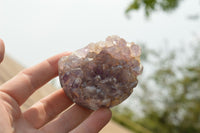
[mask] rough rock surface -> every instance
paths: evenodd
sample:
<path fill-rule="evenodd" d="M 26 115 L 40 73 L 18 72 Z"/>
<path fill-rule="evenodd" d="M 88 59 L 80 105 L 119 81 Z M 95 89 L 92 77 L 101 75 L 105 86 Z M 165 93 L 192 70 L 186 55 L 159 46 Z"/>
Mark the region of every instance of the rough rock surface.
<path fill-rule="evenodd" d="M 133 43 L 128 43 L 123 39 L 117 36 L 109 36 L 105 41 L 101 41 L 96 43 L 92 43 L 85 47 L 76 51 L 69 56 L 65 56 L 60 59 L 58 65 L 59 73 L 59 77 L 61 85 L 69 98 L 74 102 L 82 106 L 95 110 L 102 107 L 111 107 L 116 105 L 120 103 L 126 99 L 132 93 L 133 89 L 138 84 L 137 75 L 142 73 L 143 68 L 140 63 L 140 59 L 141 50 L 139 46 Z"/>

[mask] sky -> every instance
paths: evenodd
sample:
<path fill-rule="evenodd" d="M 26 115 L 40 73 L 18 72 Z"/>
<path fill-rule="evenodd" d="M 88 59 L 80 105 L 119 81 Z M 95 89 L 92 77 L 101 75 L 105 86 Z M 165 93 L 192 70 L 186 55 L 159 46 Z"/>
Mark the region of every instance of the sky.
<path fill-rule="evenodd" d="M 43 60 L 58 53 L 66 51 L 73 51 L 87 45 L 88 43 L 103 40 L 110 35 L 119 35 L 128 41 L 132 41 L 138 44 L 144 43 L 150 47 L 155 48 L 167 46 L 173 48 L 182 45 L 182 42 L 188 42 L 195 38 L 193 36 L 200 36 L 200 31 L 199 20 L 197 21 L 188 20 L 186 15 L 190 15 L 193 13 L 200 12 L 199 9 L 200 4 L 198 0 L 184 1 L 176 11 L 170 13 L 156 12 L 148 19 L 144 17 L 143 11 L 138 11 L 130 13 L 131 19 L 127 18 L 124 12 L 131 0 L 28 0 L 5 0 L 7 1 L 0 0 L 0 37 L 4 40 L 6 47 L 6 53 L 22 64 L 23 66 L 28 67 L 38 63 Z"/>

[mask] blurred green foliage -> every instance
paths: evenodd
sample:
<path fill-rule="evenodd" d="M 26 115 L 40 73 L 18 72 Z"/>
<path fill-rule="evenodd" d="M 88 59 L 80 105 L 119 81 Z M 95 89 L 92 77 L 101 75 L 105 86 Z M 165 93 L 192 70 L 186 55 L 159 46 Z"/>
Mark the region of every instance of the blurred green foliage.
<path fill-rule="evenodd" d="M 130 106 L 119 106 L 113 109 L 112 108 L 113 116 L 113 120 L 114 120 L 130 129 L 131 130 L 136 133 L 200 133 L 200 53 L 199 55 L 200 47 L 200 40 L 197 39 L 192 43 L 188 45 L 185 49 L 181 47 L 175 50 L 167 50 L 167 46 L 162 52 L 161 50 L 157 51 L 148 48 L 144 45 L 142 45 L 142 49 L 143 53 L 141 56 L 142 63 L 145 71 L 148 66 L 148 72 L 141 75 L 138 89 L 142 89 L 139 95 L 138 93 L 137 99 L 142 107 L 141 112 L 142 116 L 138 117 L 138 113 L 137 115 Z M 140 10 L 144 10 L 146 17 L 150 16 L 153 12 L 157 11 L 161 11 L 168 12 L 175 10 L 180 4 L 184 0 L 132 0 L 132 1 L 126 10 L 126 14 L 132 11 Z"/>
<path fill-rule="evenodd" d="M 148 49 L 147 48 L 143 49 L 143 52 L 146 57 L 153 55 L 155 59 L 153 62 L 150 58 L 143 58 L 143 62 L 147 62 L 154 68 L 153 72 L 146 77 L 140 77 L 144 80 L 140 84 L 138 89 L 141 88 L 142 94 L 139 98 L 140 103 L 143 108 L 142 112 L 144 116 L 138 118 L 136 114 L 130 112 L 130 108 L 124 109 L 119 107 L 113 110 L 114 117 L 113 119 L 124 125 L 133 131 L 140 133 L 141 132 L 146 133 L 150 132 L 159 133 L 200 133 L 200 53 L 199 55 L 200 47 L 200 41 L 196 40 L 195 44 L 191 44 L 186 50 L 179 49 L 166 52 L 166 54 L 162 54 L 165 52 L 160 51 L 156 52 Z M 138 125 L 142 127 L 143 130 L 138 130 Z"/>
<path fill-rule="evenodd" d="M 138 124 L 132 120 L 133 114 L 134 116 L 133 111 L 126 107 L 122 108 L 120 112 L 118 107 L 117 107 L 113 109 L 112 108 L 113 116 L 112 114 L 112 119 L 122 125 L 135 132 L 140 133 L 152 133 L 151 131 L 145 128 L 139 124 Z"/>
<path fill-rule="evenodd" d="M 132 2 L 128 7 L 126 10 L 126 14 L 127 13 L 134 10 L 144 9 L 146 16 L 149 16 L 152 12 L 157 10 L 170 11 L 174 10 L 177 6 L 178 8 L 179 3 L 184 0 L 132 0 Z"/>

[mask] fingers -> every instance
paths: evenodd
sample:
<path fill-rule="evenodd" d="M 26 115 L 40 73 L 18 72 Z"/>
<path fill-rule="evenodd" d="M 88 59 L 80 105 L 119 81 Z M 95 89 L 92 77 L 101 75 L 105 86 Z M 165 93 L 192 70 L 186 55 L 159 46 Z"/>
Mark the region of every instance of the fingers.
<path fill-rule="evenodd" d="M 77 126 L 89 116 L 92 112 L 93 111 L 79 106 L 78 105 L 74 105 L 68 110 L 67 110 L 64 112 L 54 120 L 49 123 L 43 127 L 41 129 L 42 132 L 47 133 L 56 133 L 54 132 L 63 133 L 67 133 L 71 130 L 75 128 Z"/>
<path fill-rule="evenodd" d="M 72 104 L 72 101 L 68 99 L 68 98 L 65 93 L 62 89 L 59 90 L 53 93 L 47 97 L 41 100 L 37 103 L 35 104 L 29 109 L 25 112 L 23 113 L 24 117 L 33 127 L 38 128 L 42 127 L 45 124 L 53 119 L 60 113 L 67 108 Z"/>
<path fill-rule="evenodd" d="M 93 113 L 83 122 L 77 127 L 69 133 L 97 133 L 108 123 L 111 118 L 111 111 L 108 109 L 100 109 L 98 110 Z"/>
<path fill-rule="evenodd" d="M 3 91 L 8 94 L 12 97 L 17 101 L 19 105 L 23 104 L 25 101 L 33 92 L 46 83 L 51 79 L 58 75 L 58 60 L 63 56 L 69 55 L 70 53 L 65 52 L 67 53 L 62 53 L 52 57 L 34 66 L 24 70 L 21 72 L 16 76 L 1 86 L 0 90 Z"/>
<path fill-rule="evenodd" d="M 0 63 L 3 61 L 5 49 L 4 43 L 0 38 Z"/>

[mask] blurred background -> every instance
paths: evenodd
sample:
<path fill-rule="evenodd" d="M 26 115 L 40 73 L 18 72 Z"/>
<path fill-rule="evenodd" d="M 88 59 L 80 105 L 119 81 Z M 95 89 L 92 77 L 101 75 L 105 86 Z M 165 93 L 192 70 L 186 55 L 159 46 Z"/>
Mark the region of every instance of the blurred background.
<path fill-rule="evenodd" d="M 112 109 L 113 113 L 113 120 L 119 123 L 134 133 L 200 133 L 200 36 L 200 0 L 36 0 L 32 1 L 22 0 L 7 0 L 5 1 L 0 1 L 0 37 L 4 40 L 6 47 L 6 54 L 8 55 L 25 67 L 29 67 L 55 54 L 65 51 L 73 51 L 87 45 L 88 43 L 103 40 L 110 35 L 118 35 L 130 42 L 134 42 L 142 47 L 142 63 L 144 67 L 144 72 L 139 78 L 139 83 L 130 97 L 120 105 Z M 59 88 L 57 78 L 50 82 Z"/>

